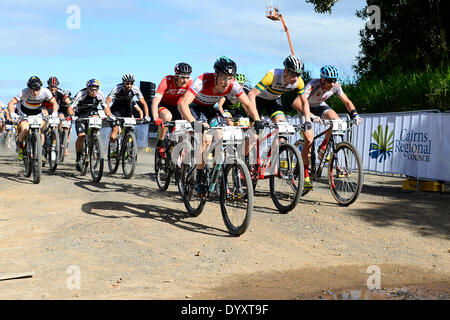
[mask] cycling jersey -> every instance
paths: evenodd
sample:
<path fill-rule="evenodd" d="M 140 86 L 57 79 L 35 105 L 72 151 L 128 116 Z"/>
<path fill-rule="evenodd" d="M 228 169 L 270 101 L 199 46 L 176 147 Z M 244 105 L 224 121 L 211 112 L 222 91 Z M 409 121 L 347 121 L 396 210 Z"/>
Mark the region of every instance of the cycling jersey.
<path fill-rule="evenodd" d="M 175 83 L 175 76 L 171 75 L 168 75 L 162 79 L 154 96 L 161 98 L 161 103 L 168 106 L 177 106 L 180 102 L 185 93 L 193 83 L 193 81 L 191 78 L 184 87 L 178 88 Z"/>
<path fill-rule="evenodd" d="M 344 93 L 341 86 L 337 82 L 329 91 L 324 91 L 321 84 L 320 79 L 313 79 L 306 85 L 305 89 L 306 97 L 308 100 L 311 109 L 312 108 L 322 105 L 326 105 L 325 101 L 333 95 L 335 94 L 340 96 Z"/>
<path fill-rule="evenodd" d="M 19 106 L 19 108 L 22 106 L 27 109 L 32 110 L 40 110 L 42 106 L 43 101 L 48 100 L 52 100 L 53 96 L 49 89 L 45 88 L 41 88 L 39 95 L 36 97 L 33 96 L 29 88 L 25 88 L 18 94 L 13 98 L 18 102 L 21 102 L 21 106 Z"/>
<path fill-rule="evenodd" d="M 113 100 L 113 104 L 111 106 L 111 112 L 116 115 L 116 114 L 120 117 L 131 117 L 136 103 L 133 99 L 135 97 L 139 100 L 144 97 L 140 90 L 136 85 L 133 85 L 129 91 L 126 91 L 125 86 L 121 83 L 115 86 L 108 96 L 110 98 Z"/>
<path fill-rule="evenodd" d="M 53 96 L 58 104 L 59 105 L 58 112 L 62 112 L 66 114 L 67 113 L 62 111 L 67 111 L 67 109 L 68 105 L 63 101 L 67 98 L 68 98 L 67 94 L 62 90 L 58 88 L 58 89 L 54 95 Z M 51 111 L 53 110 L 53 106 L 49 100 L 45 100 L 44 102 L 43 100 L 43 107 Z"/>
<path fill-rule="evenodd" d="M 189 90 L 195 97 L 193 104 L 200 106 L 212 106 L 219 101 L 221 97 L 225 96 L 231 99 L 238 99 L 244 92 L 242 88 L 238 82 L 234 78 L 228 87 L 224 92 L 220 93 L 214 93 L 215 84 L 214 73 L 206 73 L 201 75 L 194 81 Z"/>
<path fill-rule="evenodd" d="M 241 105 L 240 101 L 235 96 L 234 98 L 232 97 L 229 98 L 227 97 L 223 105 L 224 109 L 226 107 L 232 109 L 238 109 Z M 247 94 L 250 92 L 250 88 L 246 85 L 245 84 L 242 88 L 245 93 Z"/>
<path fill-rule="evenodd" d="M 84 88 L 77 93 L 72 104 L 74 110 L 77 115 L 83 114 L 88 114 L 92 111 L 98 110 L 100 105 L 101 109 L 105 109 L 107 105 L 105 99 L 104 94 L 100 91 L 97 92 L 95 97 L 89 96 L 87 92 L 87 88 Z"/>
<path fill-rule="evenodd" d="M 298 76 L 298 80 L 293 84 L 289 84 L 285 83 L 284 78 L 284 69 L 273 69 L 269 70 L 262 80 L 255 87 L 262 92 L 258 96 L 264 99 L 270 100 L 274 100 L 278 98 L 283 94 L 290 91 L 297 90 L 298 94 L 300 95 L 304 94 L 304 82 L 302 78 Z"/>

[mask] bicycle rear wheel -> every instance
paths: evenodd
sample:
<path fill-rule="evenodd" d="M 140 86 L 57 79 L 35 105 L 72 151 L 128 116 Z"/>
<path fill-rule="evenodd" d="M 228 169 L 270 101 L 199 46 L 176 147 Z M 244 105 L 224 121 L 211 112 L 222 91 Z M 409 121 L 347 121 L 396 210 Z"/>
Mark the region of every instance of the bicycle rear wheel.
<path fill-rule="evenodd" d="M 248 168 L 242 160 L 235 158 L 229 158 L 223 171 L 223 175 L 221 183 L 220 196 L 221 211 L 224 222 L 231 235 L 238 236 L 242 235 L 248 228 L 253 210 L 253 199 L 254 197 L 252 181 Z"/>
<path fill-rule="evenodd" d="M 137 147 L 136 138 L 133 132 L 127 133 L 123 142 L 125 144 L 121 147 L 123 148 L 122 157 L 122 167 L 124 176 L 127 180 L 133 176 L 136 166 L 137 158 Z"/>
<path fill-rule="evenodd" d="M 171 174 L 170 165 L 170 159 L 167 152 L 165 152 L 165 158 L 161 157 L 158 151 L 158 148 L 155 148 L 155 155 L 154 166 L 156 178 L 156 181 L 158 186 L 161 191 L 166 191 L 170 183 Z M 165 150 L 167 150 L 167 146 L 165 142 L 164 141 L 165 147 L 164 145 Z"/>
<path fill-rule="evenodd" d="M 58 164 L 60 151 L 60 144 L 59 135 L 56 130 L 51 130 L 49 136 L 47 150 L 48 150 L 47 154 L 50 172 L 54 172 L 56 169 Z"/>
<path fill-rule="evenodd" d="M 108 163 L 109 173 L 112 174 L 116 173 L 118 169 L 120 161 L 120 144 L 121 136 L 118 136 L 115 143 L 115 153 L 111 155 L 111 142 L 108 143 L 108 150 L 107 159 Z"/>
<path fill-rule="evenodd" d="M 104 159 L 101 145 L 100 140 L 101 142 L 99 133 L 92 134 L 91 148 L 90 146 L 89 159 L 90 171 L 93 182 L 97 183 L 101 180 L 103 173 Z"/>
<path fill-rule="evenodd" d="M 32 151 L 31 152 L 32 157 L 31 158 L 31 165 L 33 177 L 33 183 L 35 184 L 39 184 L 42 172 L 42 149 L 40 132 L 39 131 L 35 131 L 29 134 L 32 134 L 31 141 L 32 141 L 31 146 Z"/>
<path fill-rule="evenodd" d="M 302 194 L 304 183 L 304 177 L 303 162 L 300 153 L 296 147 L 288 143 L 282 143 L 279 148 L 279 157 L 277 163 L 276 172 L 270 176 L 270 188 L 271 196 L 275 206 L 276 206 L 280 213 L 287 213 L 295 208 Z"/>
<path fill-rule="evenodd" d="M 363 179 L 363 173 L 362 162 L 359 153 L 351 143 L 345 142 L 341 142 L 336 146 L 335 150 L 331 153 L 328 171 L 329 186 L 333 196 L 338 203 L 342 205 L 347 206 L 356 201 L 362 189 Z"/>
<path fill-rule="evenodd" d="M 206 197 L 202 197 L 198 196 L 195 190 L 195 186 L 197 174 L 197 170 L 195 167 L 190 169 L 190 170 L 187 174 L 186 179 L 184 184 L 183 201 L 185 205 L 187 211 L 190 216 L 196 217 L 202 213 L 206 201 Z"/>

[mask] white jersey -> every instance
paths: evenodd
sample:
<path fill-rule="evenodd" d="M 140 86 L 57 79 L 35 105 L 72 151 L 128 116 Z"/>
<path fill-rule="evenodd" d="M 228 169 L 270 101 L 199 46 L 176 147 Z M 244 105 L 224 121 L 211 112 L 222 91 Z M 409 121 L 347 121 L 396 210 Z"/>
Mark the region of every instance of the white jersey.
<path fill-rule="evenodd" d="M 340 96 L 344 93 L 341 86 L 336 82 L 334 86 L 330 90 L 326 91 L 322 90 L 322 85 L 319 79 L 314 79 L 307 83 L 305 89 L 305 93 L 309 103 L 309 107 L 316 107 L 325 104 L 326 100 L 335 94 Z"/>
<path fill-rule="evenodd" d="M 7 107 L 1 100 L 0 102 L 0 112 L 6 109 L 7 109 Z"/>
<path fill-rule="evenodd" d="M 25 88 L 20 92 L 14 98 L 17 102 L 21 102 L 21 105 L 26 108 L 33 110 L 37 110 L 37 109 L 41 108 L 42 104 L 44 100 L 51 100 L 53 97 L 53 95 L 48 88 L 41 88 L 39 95 L 36 97 L 33 96 L 29 88 Z"/>

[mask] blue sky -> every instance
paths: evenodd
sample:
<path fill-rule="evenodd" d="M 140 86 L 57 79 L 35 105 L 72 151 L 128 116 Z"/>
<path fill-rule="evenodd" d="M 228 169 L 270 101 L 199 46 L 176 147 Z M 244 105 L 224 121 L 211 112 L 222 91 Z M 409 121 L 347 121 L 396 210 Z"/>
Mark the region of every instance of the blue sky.
<path fill-rule="evenodd" d="M 137 80 L 152 81 L 157 85 L 164 76 L 173 72 L 173 66 L 178 62 L 189 62 L 193 68 L 193 78 L 204 72 L 212 72 L 214 60 L 222 54 L 234 60 L 238 66 L 238 72 L 243 72 L 254 86 L 269 69 L 282 67 L 283 59 L 291 53 L 281 22 L 268 20 L 265 16 L 265 7 L 269 1 L 205 0 L 201 1 L 157 0 L 150 1 L 134 0 L 123 1 L 61 0 L 42 0 L 34 1 L 22 0 L 8 1 L 0 0 L 2 27 L 0 31 L 0 99 L 6 103 L 18 92 L 26 86 L 27 79 L 35 74 L 45 82 L 51 75 L 60 78 L 62 88 L 71 90 L 73 95 L 84 86 L 87 79 L 96 78 L 102 83 L 101 90 L 107 95 L 124 73 L 134 73 Z M 279 5 L 288 26 L 296 55 L 304 61 L 306 68 L 316 76 L 321 65 L 333 64 L 339 68 L 344 78 L 353 78 L 351 67 L 359 51 L 359 32 L 366 22 L 355 16 L 355 11 L 365 7 L 365 0 L 340 1 L 335 5 L 332 15 L 315 13 L 312 5 L 302 0 L 274 0 L 273 4 Z M 67 29 L 67 21 L 72 15 L 66 12 L 70 4 L 80 7 L 80 29 Z"/>

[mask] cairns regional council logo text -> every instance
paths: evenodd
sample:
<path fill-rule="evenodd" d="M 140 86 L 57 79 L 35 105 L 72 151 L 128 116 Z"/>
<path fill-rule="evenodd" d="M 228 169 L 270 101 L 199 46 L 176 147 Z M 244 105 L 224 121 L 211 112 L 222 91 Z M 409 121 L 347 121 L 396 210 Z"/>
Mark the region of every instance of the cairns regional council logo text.
<path fill-rule="evenodd" d="M 399 139 L 395 139 L 394 148 L 394 152 L 398 152 L 402 154 L 406 159 L 411 160 L 426 162 L 430 162 L 431 150 L 432 142 L 427 132 L 416 132 L 411 130 L 403 129 L 402 128 Z"/>

